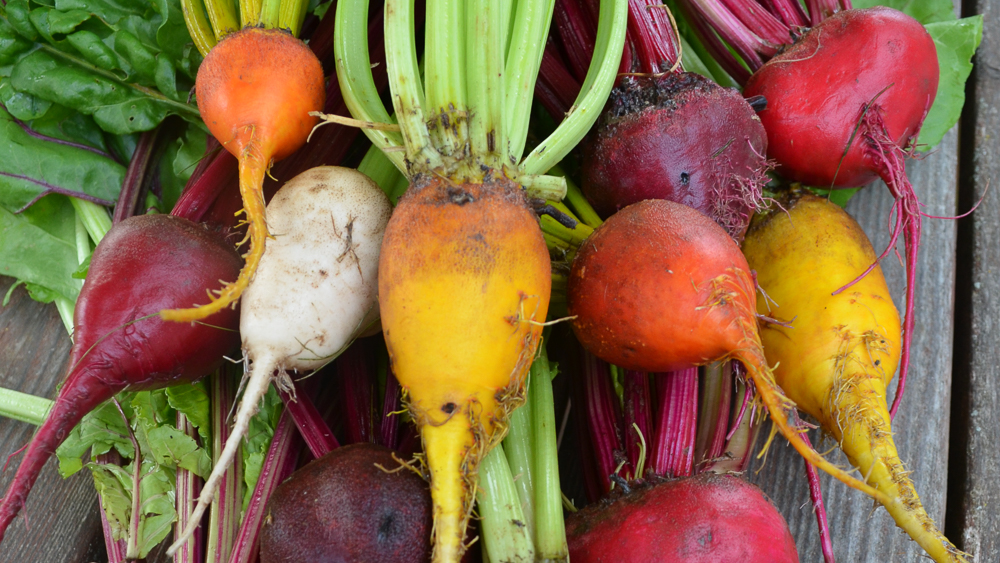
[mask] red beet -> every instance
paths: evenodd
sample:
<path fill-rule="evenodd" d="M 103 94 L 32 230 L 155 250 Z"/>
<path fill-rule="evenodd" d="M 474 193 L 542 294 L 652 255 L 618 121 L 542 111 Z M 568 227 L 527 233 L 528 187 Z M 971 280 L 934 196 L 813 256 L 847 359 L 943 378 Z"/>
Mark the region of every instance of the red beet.
<path fill-rule="evenodd" d="M 767 136 L 752 108 L 736 90 L 724 88 L 695 73 L 673 72 L 663 75 L 625 77 L 612 92 L 608 107 L 585 143 L 582 164 L 582 190 L 597 212 L 605 217 L 630 204 L 647 199 L 666 199 L 690 206 L 713 218 L 735 238 L 741 240 L 765 183 Z"/>
<path fill-rule="evenodd" d="M 146 215 L 129 218 L 115 225 L 95 249 L 85 283 L 76 304 L 74 340 L 66 379 L 44 424 L 37 431 L 0 506 L 0 538 L 24 504 L 27 495 L 46 461 L 84 415 L 122 390 L 159 388 L 204 377 L 220 364 L 223 355 L 239 346 L 238 311 L 227 309 L 199 323 L 169 323 L 160 319 L 157 312 L 165 308 L 184 307 L 207 301 L 206 290 L 215 287 L 220 279 L 235 279 L 243 263 L 231 244 L 188 220 L 165 215 Z"/>
<path fill-rule="evenodd" d="M 644 563 L 654 561 L 694 563 L 795 563 L 799 561 L 794 541 L 782 516 L 758 488 L 734 476 L 704 473 L 694 477 L 673 480 L 635 490 L 618 498 L 590 505 L 568 517 L 566 524 L 571 562 L 576 563 Z"/>
<path fill-rule="evenodd" d="M 261 532 L 261 563 L 346 563 L 350 562 L 385 563 L 425 562 L 430 558 L 431 500 L 427 482 L 407 468 L 388 473 L 400 467 L 389 449 L 368 443 L 359 443 L 334 450 L 299 470 L 276 490 L 268 505 L 268 514 Z"/>
<path fill-rule="evenodd" d="M 905 173 L 905 159 L 934 100 L 938 86 L 939 70 L 935 44 L 924 28 L 913 18 L 890 8 L 879 7 L 860 10 L 847 10 L 833 15 L 804 35 L 798 42 L 760 68 L 748 81 L 743 94 L 766 96 L 769 106 L 759 114 L 768 135 L 768 156 L 778 162 L 782 176 L 818 187 L 857 187 L 882 177 L 896 199 L 895 220 L 891 241 L 882 258 L 894 247 L 898 233 L 904 233 L 907 274 L 906 308 L 899 382 L 893 414 L 905 384 L 913 325 L 913 301 L 915 285 L 915 268 L 921 228 L 920 203 Z"/>

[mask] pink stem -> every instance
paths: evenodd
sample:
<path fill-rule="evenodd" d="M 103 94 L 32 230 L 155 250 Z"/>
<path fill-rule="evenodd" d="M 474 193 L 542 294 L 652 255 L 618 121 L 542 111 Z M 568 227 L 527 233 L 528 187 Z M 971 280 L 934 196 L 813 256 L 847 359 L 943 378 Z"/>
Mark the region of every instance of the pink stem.
<path fill-rule="evenodd" d="M 790 44 L 792 41 L 789 27 L 753 0 L 721 0 L 724 5 L 746 26 L 764 40 L 777 45 Z"/>
<path fill-rule="evenodd" d="M 797 0 L 762 0 L 761 4 L 790 28 L 805 27 L 809 25 L 809 20 L 801 5 Z"/>
<path fill-rule="evenodd" d="M 312 402 L 308 392 L 304 391 L 299 383 L 296 383 L 296 394 L 294 399 L 289 395 L 279 389 L 279 393 L 287 409 L 307 446 L 314 458 L 318 458 L 339 447 L 338 441 Z"/>
<path fill-rule="evenodd" d="M 587 418 L 594 452 L 597 463 L 599 480 L 604 495 L 611 491 L 611 482 L 610 476 L 616 472 L 621 461 L 624 461 L 621 433 L 621 415 L 616 394 L 612 384 L 610 365 L 584 350 L 582 363 L 586 398 Z M 622 473 L 628 474 L 631 467 L 622 467 Z"/>
<path fill-rule="evenodd" d="M 588 73 L 596 39 L 596 22 L 591 18 L 587 9 L 576 0 L 556 0 L 553 15 L 553 33 L 560 38 L 564 53 L 569 66 L 569 70 L 577 81 L 582 84 Z"/>
<path fill-rule="evenodd" d="M 629 0 L 628 21 L 628 40 L 638 59 L 639 71 L 645 73 L 660 73 L 672 69 L 678 62 L 678 49 L 676 43 L 676 35 L 668 22 L 664 31 L 662 22 L 654 22 L 652 12 L 662 12 L 662 8 L 654 10 L 649 9 L 654 5 L 644 0 Z"/>
<path fill-rule="evenodd" d="M 342 385 L 346 420 L 346 443 L 375 442 L 375 408 L 374 401 L 375 367 L 372 361 L 373 351 L 367 339 L 358 339 L 336 361 L 338 378 Z"/>
<path fill-rule="evenodd" d="M 179 466 L 176 472 L 175 489 L 176 507 L 178 520 L 175 529 L 176 533 L 186 528 L 187 523 L 194 508 L 203 483 L 203 479 L 190 471 Z M 195 532 L 192 539 L 185 543 L 175 554 L 173 563 L 201 563 L 204 558 L 204 535 L 203 528 L 199 528 Z M 197 430 L 184 414 L 178 412 L 176 418 L 176 427 L 194 440 L 198 440 L 199 436 Z"/>
<path fill-rule="evenodd" d="M 696 13 L 708 23 L 711 27 L 724 41 L 730 45 L 749 67 L 751 71 L 755 71 L 763 65 L 764 57 L 769 58 L 775 54 L 776 50 L 774 46 L 766 42 L 745 25 L 719 0 L 688 0 L 684 5 L 690 5 Z"/>
<path fill-rule="evenodd" d="M 695 461 L 697 472 L 723 453 L 729 424 L 733 385 L 733 376 L 731 362 L 714 362 L 704 367 L 704 384 L 701 396 L 701 405 L 699 410 L 695 452 Z"/>
<path fill-rule="evenodd" d="M 708 21 L 697 12 L 687 1 L 678 4 L 683 16 L 712 58 L 739 84 L 745 85 L 751 75 L 750 71 L 745 67 L 727 47 Z"/>
<path fill-rule="evenodd" d="M 624 430 L 626 454 L 629 464 L 638 471 L 645 471 L 638 464 L 644 440 L 645 444 L 646 459 L 649 459 L 653 434 L 653 429 L 650 386 L 648 373 L 626 370 L 624 376 Z M 638 474 L 633 474 L 634 479 L 641 479 L 644 475 Z M 647 462 L 644 467 L 651 467 Z M 640 441 L 640 432 L 642 437 Z"/>
<path fill-rule="evenodd" d="M 676 477 L 693 475 L 694 455 L 698 416 L 698 368 L 693 367 L 682 370 L 657 375 L 658 407 L 655 441 L 650 460 L 654 474 Z"/>
<path fill-rule="evenodd" d="M 805 468 L 810 490 L 810 495 L 813 505 L 820 537 L 821 547 L 825 563 L 835 563 L 831 536 L 821 489 L 821 485 L 818 473 L 816 469 L 812 464 L 805 462 Z M 807 446 L 812 447 L 808 437 L 805 433 L 799 434 Z"/>
<path fill-rule="evenodd" d="M 99 496 L 101 522 L 108 558 L 108 563 L 124 563 L 127 549 L 127 544 L 124 539 L 114 540 L 112 530 L 105 511 L 103 497 Z M 120 465 L 122 460 L 116 450 L 112 449 L 108 453 L 97 456 L 96 463 L 100 465 Z"/>

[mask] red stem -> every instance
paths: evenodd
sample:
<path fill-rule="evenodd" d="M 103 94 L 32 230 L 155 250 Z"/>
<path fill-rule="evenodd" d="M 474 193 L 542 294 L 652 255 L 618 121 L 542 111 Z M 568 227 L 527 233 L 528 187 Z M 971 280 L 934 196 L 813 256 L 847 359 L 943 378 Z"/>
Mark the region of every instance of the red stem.
<path fill-rule="evenodd" d="M 733 375 L 730 362 L 715 362 L 704 367 L 704 383 L 701 395 L 701 405 L 699 410 L 695 454 L 696 473 L 701 471 L 704 467 L 723 453 L 729 424 L 733 384 Z"/>
<path fill-rule="evenodd" d="M 632 63 L 638 66 L 638 72 L 653 74 L 668 71 L 678 63 L 678 49 L 676 43 L 676 35 L 668 23 L 666 32 L 662 27 L 654 24 L 651 4 L 644 0 L 629 0 L 628 21 L 628 41 L 638 60 Z M 678 65 L 676 70 L 684 70 Z M 657 8 L 656 13 L 663 10 Z"/>
<path fill-rule="evenodd" d="M 197 502 L 203 480 L 192 472 L 179 466 L 176 471 L 175 488 L 176 507 L 178 520 L 175 526 L 175 534 L 184 529 Z M 194 532 L 193 537 L 178 550 L 174 557 L 174 563 L 201 563 L 204 558 L 204 537 L 203 528 L 199 528 Z M 176 427 L 194 440 L 199 440 L 199 435 L 197 430 L 184 414 L 177 412 L 176 419 Z"/>
<path fill-rule="evenodd" d="M 586 397 L 586 407 L 589 432 L 598 469 L 598 477 L 603 495 L 611 491 L 611 475 L 615 473 L 624 455 L 621 434 L 621 415 L 617 396 L 613 387 L 609 365 L 583 349 L 582 368 Z M 631 466 L 623 466 L 621 473 L 629 474 Z"/>
<path fill-rule="evenodd" d="M 397 449 L 399 436 L 399 420 L 401 407 L 400 386 L 391 368 L 389 366 L 386 371 L 385 388 L 380 429 L 381 445 L 391 449 Z"/>
<path fill-rule="evenodd" d="M 342 389 L 346 419 L 346 443 L 375 442 L 376 431 L 374 414 L 375 408 L 373 398 L 376 392 L 373 388 L 377 383 L 375 377 L 375 367 L 372 361 L 373 351 L 365 338 L 356 341 L 336 360 L 338 376 Z"/>
<path fill-rule="evenodd" d="M 314 458 L 318 458 L 339 447 L 338 441 L 311 400 L 309 392 L 300 384 L 295 382 L 296 393 L 295 400 L 279 389 L 279 393 L 287 410 Z"/>
<path fill-rule="evenodd" d="M 809 24 L 809 19 L 802 6 L 797 0 L 761 0 L 761 4 L 790 28 L 801 27 L 807 27 Z"/>
<path fill-rule="evenodd" d="M 652 470 L 658 475 L 676 477 L 689 476 L 693 474 L 695 444 L 698 416 L 698 367 L 693 367 L 682 370 L 657 375 L 658 407 L 655 441 L 652 453 Z"/>
<path fill-rule="evenodd" d="M 724 5 L 746 26 L 764 40 L 778 45 L 792 43 L 791 32 L 789 27 L 759 4 L 752 0 L 721 0 Z"/>
<path fill-rule="evenodd" d="M 821 548 L 824 559 L 824 563 L 835 563 L 831 536 L 822 494 L 820 479 L 816 467 L 805 460 L 805 468 L 810 490 L 810 495 L 813 505 L 820 537 Z M 807 446 L 812 447 L 810 440 L 806 434 L 802 432 L 801 437 Z M 796 425 L 798 425 L 797 415 L 792 414 L 795 418 Z"/>
<path fill-rule="evenodd" d="M 709 22 L 697 13 L 690 3 L 685 1 L 678 4 L 684 18 L 689 24 L 697 37 L 713 59 L 739 84 L 745 85 L 751 75 L 750 71 L 739 61 L 727 47 L 719 36 L 713 29 Z"/>
<path fill-rule="evenodd" d="M 651 465 L 645 462 L 645 468 L 640 468 L 638 464 L 641 452 L 645 448 L 645 458 L 649 459 L 653 437 L 652 402 L 649 379 L 649 375 L 644 372 L 625 370 L 623 383 L 624 391 L 624 410 L 623 408 L 625 445 L 628 462 L 637 471 L 643 471 Z M 641 479 L 644 475 L 634 474 L 633 479 Z"/>
<path fill-rule="evenodd" d="M 140 135 L 137 145 L 127 168 L 121 191 L 113 212 L 112 221 L 116 224 L 143 211 L 140 207 L 143 203 L 143 195 L 151 179 L 151 172 L 155 169 L 157 140 L 162 126 L 157 127 Z"/>
<path fill-rule="evenodd" d="M 552 25 L 554 34 L 560 38 L 566 60 L 568 64 L 568 69 L 579 83 L 583 83 L 588 72 L 596 39 L 596 21 L 591 18 L 588 9 L 580 4 L 579 0 L 557 0 L 554 8 Z"/>
<path fill-rule="evenodd" d="M 762 39 L 746 26 L 727 8 L 718 0 L 689 0 L 683 4 L 692 8 L 694 13 L 707 24 L 727 43 L 731 46 L 747 65 L 751 71 L 755 71 L 762 66 L 765 58 L 769 58 L 776 53 L 776 48 Z"/>

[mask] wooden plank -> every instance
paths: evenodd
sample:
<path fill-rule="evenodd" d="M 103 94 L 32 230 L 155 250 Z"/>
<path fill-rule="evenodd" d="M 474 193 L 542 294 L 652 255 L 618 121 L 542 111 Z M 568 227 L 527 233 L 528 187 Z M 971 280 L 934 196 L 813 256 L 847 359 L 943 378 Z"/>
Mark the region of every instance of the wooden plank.
<path fill-rule="evenodd" d="M 1000 0 L 984 0 L 977 3 L 976 11 L 984 15 L 983 41 L 976 56 L 970 91 L 974 94 L 966 105 L 966 133 L 962 138 L 963 149 L 962 172 L 963 203 L 976 201 L 992 185 L 980 208 L 962 224 L 960 235 L 961 249 L 958 294 L 959 333 L 961 337 L 956 366 L 956 416 L 965 432 L 956 436 L 955 447 L 964 446 L 955 464 L 955 484 L 962 496 L 952 503 L 956 526 L 962 533 L 962 546 L 975 556 L 975 561 L 996 561 L 1000 552 L 1000 450 L 997 446 L 1000 441 L 1000 351 L 997 344 L 1000 339 L 1000 283 L 997 273 L 1000 268 L 1000 198 L 996 193 L 997 182 L 1000 178 L 1000 148 L 997 138 L 1000 125 Z"/>
<path fill-rule="evenodd" d="M 89 471 L 83 471 L 64 481 L 58 473 L 53 459 L 45 466 L 20 517 L 9 528 L 0 549 L 3 561 L 39 562 L 46 561 L 85 562 L 106 559 L 98 512 L 97 497 Z M 17 288 L 12 294 L 8 305 L 0 309 L 0 386 L 44 397 L 55 397 L 57 383 L 61 382 L 70 349 L 70 340 L 54 307 L 32 301 L 23 288 Z M 0 456 L 4 458 L 24 446 L 34 434 L 34 427 L 25 423 L 0 418 Z M 0 480 L 5 491 L 20 459 L 16 455 Z M 0 277 L 0 295 L 5 294 L 13 282 L 12 278 Z M 27 514 L 27 528 L 23 517 Z"/>
<path fill-rule="evenodd" d="M 896 445 L 932 518 L 943 528 L 946 503 L 953 325 L 952 318 L 956 241 L 956 221 L 925 219 L 918 266 L 916 316 L 911 366 L 905 396 L 894 425 Z M 837 561 L 878 563 L 919 561 L 922 550 L 897 528 L 885 509 L 872 510 L 872 500 L 823 474 L 822 481 Z M 803 561 L 822 561 L 818 534 L 801 459 L 784 441 L 777 438 L 762 468 L 758 461 L 750 476 L 775 502 L 787 519 Z M 956 214 L 957 130 L 952 130 L 935 152 L 922 161 L 911 161 L 907 171 L 928 214 L 947 216 Z M 865 188 L 849 202 L 847 209 L 865 229 L 878 253 L 887 246 L 889 237 L 887 224 L 893 199 L 883 184 L 879 182 Z M 898 259 L 891 254 L 882 264 L 894 302 L 902 309 L 906 275 Z M 810 434 L 820 452 L 835 446 L 831 439 L 821 440 L 818 430 Z M 846 459 L 837 449 L 829 458 L 846 466 Z"/>

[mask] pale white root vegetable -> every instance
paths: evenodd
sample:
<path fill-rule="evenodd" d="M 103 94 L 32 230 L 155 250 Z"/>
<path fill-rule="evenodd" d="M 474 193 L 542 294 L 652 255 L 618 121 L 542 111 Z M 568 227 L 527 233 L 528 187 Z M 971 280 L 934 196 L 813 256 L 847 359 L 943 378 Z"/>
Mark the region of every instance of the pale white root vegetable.
<path fill-rule="evenodd" d="M 265 209 L 268 229 L 272 235 L 252 283 L 242 295 L 240 328 L 243 351 L 252 364 L 229 440 L 205 484 L 187 527 L 167 552 L 171 554 L 191 536 L 214 497 L 219 481 L 231 463 L 254 415 L 276 372 L 279 385 L 289 370 L 315 370 L 335 358 L 357 337 L 378 322 L 377 279 L 380 245 L 391 211 L 391 204 L 376 184 L 364 174 L 349 168 L 327 166 L 314 168 L 295 177 L 282 187 Z"/>

